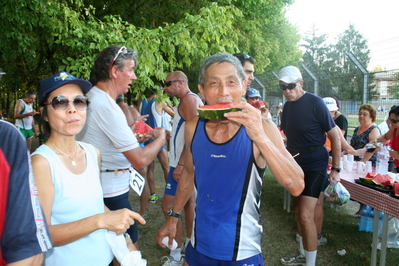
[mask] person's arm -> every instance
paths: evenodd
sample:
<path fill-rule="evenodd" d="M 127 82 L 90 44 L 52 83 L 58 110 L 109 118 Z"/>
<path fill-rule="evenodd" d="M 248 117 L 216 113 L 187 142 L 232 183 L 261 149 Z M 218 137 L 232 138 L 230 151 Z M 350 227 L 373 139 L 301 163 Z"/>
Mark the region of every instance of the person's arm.
<path fill-rule="evenodd" d="M 19 114 L 22 109 L 22 102 L 19 100 L 18 100 L 15 106 L 14 111 L 14 119 L 22 119 L 29 116 L 34 116 L 36 113 L 36 111 L 34 110 L 31 112 L 23 114 Z"/>
<path fill-rule="evenodd" d="M 351 154 L 357 156 L 364 156 L 366 152 L 366 150 L 364 149 L 360 149 L 356 150 L 351 146 L 349 144 L 345 139 L 343 133 L 344 135 L 345 131 L 343 131 L 337 126 L 335 126 L 335 128 L 340 134 L 339 133 L 341 143 L 341 147 L 346 153 Z"/>
<path fill-rule="evenodd" d="M 374 143 L 375 139 L 376 140 L 379 139 L 380 133 L 379 129 L 376 127 L 370 132 L 368 138 L 370 143 Z M 364 156 L 360 161 L 364 163 L 366 163 L 373 155 L 377 150 L 374 152 L 366 152 Z M 378 143 L 379 142 L 375 142 L 376 143 Z"/>
<path fill-rule="evenodd" d="M 384 143 L 392 139 L 393 135 L 394 128 L 392 127 L 390 127 L 388 131 L 384 134 L 380 135 L 376 135 L 378 136 L 371 141 L 369 141 L 375 144 L 378 143 Z M 375 130 L 374 128 L 370 134 Z M 370 136 L 369 139 L 370 140 Z"/>
<path fill-rule="evenodd" d="M 8 266 L 42 266 L 43 264 L 44 257 L 44 253 L 40 253 L 38 254 L 33 256 L 16 262 L 5 264 Z"/>
<path fill-rule="evenodd" d="M 175 197 L 175 201 L 173 207 L 173 211 L 177 213 L 181 213 L 188 199 L 193 191 L 194 187 L 194 171 L 191 148 L 191 143 L 194 133 L 195 128 L 198 118 L 194 118 L 186 122 L 185 133 L 185 149 L 187 150 L 186 155 L 185 166 L 178 184 Z M 158 232 L 156 239 L 157 243 L 162 247 L 165 248 L 165 246 L 162 242 L 163 238 L 167 236 L 169 237 L 169 242 L 168 246 L 171 246 L 174 239 L 176 235 L 176 226 L 179 218 L 177 218 L 170 216 L 167 221 L 164 225 Z"/>
<path fill-rule="evenodd" d="M 244 125 L 248 135 L 253 141 L 257 148 L 254 152 L 255 159 L 258 165 L 261 167 L 267 164 L 276 180 L 294 196 L 299 196 L 302 192 L 304 188 L 304 174 L 301 168 L 285 147 L 279 131 L 275 124 L 270 120 L 262 120 L 260 111 L 249 104 L 245 103 L 236 103 L 231 106 L 234 108 L 243 108 L 246 112 L 239 111 L 225 114 L 225 117 L 231 120 Z"/>
<path fill-rule="evenodd" d="M 32 166 L 35 180 L 40 200 L 46 220 L 48 224 L 49 231 L 53 242 L 53 246 L 61 246 L 75 241 L 82 238 L 99 229 L 105 229 L 116 232 L 118 234 L 124 233 L 134 222 L 133 218 L 136 219 L 141 223 L 145 223 L 144 219 L 138 214 L 126 209 L 101 213 L 79 220 L 63 224 L 51 225 L 51 214 L 55 193 L 51 175 L 50 167 L 48 161 L 40 155 L 34 155 L 32 158 Z"/>
<path fill-rule="evenodd" d="M 162 102 L 161 105 L 163 111 L 164 111 L 172 117 L 174 117 L 175 113 L 173 109 L 170 107 L 164 102 Z"/>
<path fill-rule="evenodd" d="M 332 164 L 332 167 L 339 168 L 340 168 L 341 147 L 341 142 L 342 132 L 338 131 L 336 126 L 335 126 L 327 132 L 329 139 L 330 137 L 331 143 Z M 340 180 L 340 176 L 338 172 L 333 170 L 332 169 L 329 176 L 330 182 L 333 180 L 337 182 L 341 181 Z"/>

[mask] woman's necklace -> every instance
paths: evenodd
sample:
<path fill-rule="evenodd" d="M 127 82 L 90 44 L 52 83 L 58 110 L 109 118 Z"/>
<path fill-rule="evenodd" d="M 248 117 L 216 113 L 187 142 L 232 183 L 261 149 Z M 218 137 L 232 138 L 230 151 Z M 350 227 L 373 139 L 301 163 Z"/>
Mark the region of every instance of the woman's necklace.
<path fill-rule="evenodd" d="M 77 153 L 77 143 L 75 146 L 75 153 L 73 157 L 72 158 L 67 154 L 63 152 L 59 149 L 57 148 L 53 142 L 51 142 L 54 148 L 59 152 L 64 155 L 68 157 L 72 162 L 71 162 L 74 167 L 76 165 L 76 161 L 75 163 L 74 159 L 76 157 Z"/>

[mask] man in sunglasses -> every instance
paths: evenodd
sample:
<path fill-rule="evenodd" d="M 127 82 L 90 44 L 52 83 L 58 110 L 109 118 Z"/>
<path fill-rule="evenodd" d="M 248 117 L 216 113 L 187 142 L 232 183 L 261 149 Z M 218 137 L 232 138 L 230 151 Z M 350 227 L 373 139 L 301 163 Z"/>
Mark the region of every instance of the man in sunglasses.
<path fill-rule="evenodd" d="M 97 57 L 91 72 L 90 81 L 94 86 L 87 95 L 91 102 L 90 109 L 88 107 L 86 125 L 76 138 L 91 144 L 99 149 L 101 153 L 101 182 L 103 190 L 105 204 L 111 211 L 124 208 L 132 209 L 128 199 L 130 177 L 134 179 L 135 174 L 130 171 L 132 166 L 137 169 L 142 169 L 152 162 L 165 142 L 165 130 L 161 128 L 155 129 L 149 133 L 153 139 L 152 143 L 143 148 L 139 146 L 139 141 L 143 142 L 149 139 L 144 137 L 138 140 L 129 125 L 123 112 L 115 102 L 117 96 L 126 93 L 136 78 L 134 70 L 138 56 L 136 52 L 123 46 L 116 45 L 105 48 Z M 138 249 L 138 234 L 136 222 L 127 231 Z"/>
<path fill-rule="evenodd" d="M 173 210 L 176 192 L 181 175 L 185 166 L 186 155 L 187 151 L 184 145 L 185 126 L 186 122 L 198 114 L 197 109 L 203 105 L 200 97 L 196 94 L 192 92 L 188 86 L 188 78 L 183 72 L 179 71 L 169 73 L 164 84 L 164 90 L 169 97 L 174 97 L 179 98 L 180 102 L 175 111 L 170 142 L 169 164 L 170 168 L 166 183 L 164 196 L 162 204 L 162 210 L 167 217 L 174 216 Z M 182 244 L 182 223 L 179 218 L 176 230 L 176 239 L 178 246 L 175 250 L 171 250 L 170 255 L 166 259 L 164 266 L 183 265 L 184 260 L 181 256 Z M 191 236 L 195 204 L 194 195 L 191 195 L 184 207 L 185 211 L 186 233 L 187 238 L 185 245 L 187 246 Z"/>
<path fill-rule="evenodd" d="M 259 214 L 262 179 L 267 164 L 279 183 L 295 195 L 299 195 L 304 187 L 302 170 L 285 148 L 279 131 L 271 120 L 262 119 L 259 111 L 248 103 L 240 102 L 246 90 L 246 82 L 243 69 L 238 59 L 230 54 L 219 53 L 206 58 L 201 67 L 198 87 L 200 94 L 209 105 L 231 103 L 233 108 L 239 108 L 243 111 L 224 113 L 225 120 L 207 120 L 197 116 L 187 121 L 185 129 L 185 165 L 179 183 L 171 216 L 158 233 L 157 243 L 163 248 L 162 240 L 165 236 L 169 236 L 169 246 L 176 235 L 176 226 L 187 199 L 195 190 L 196 198 L 195 217 L 192 238 L 186 250 L 186 265 L 264 265 L 261 248 L 262 227 Z"/>
<path fill-rule="evenodd" d="M 287 150 L 293 155 L 305 174 L 305 188 L 300 196 L 293 198 L 294 206 L 297 225 L 299 234 L 300 250 L 301 254 L 289 257 L 281 258 L 281 263 L 287 265 L 315 265 L 318 246 L 316 225 L 314 221 L 315 208 L 327 173 L 329 154 L 324 145 L 326 140 L 326 132 L 331 140 L 332 165 L 331 172 L 329 176 L 330 182 L 335 181 L 340 181 L 339 172 L 341 149 L 339 131 L 334 129 L 335 124 L 323 100 L 319 97 L 303 90 L 303 86 L 304 82 L 299 69 L 293 66 L 287 66 L 280 71 L 279 76 L 279 84 L 287 101 L 284 106 L 281 121 L 281 129 L 285 133 L 287 141 Z"/>
<path fill-rule="evenodd" d="M 34 119 L 34 115 L 38 113 L 33 109 L 33 104 L 36 98 L 36 92 L 30 91 L 26 93 L 24 98 L 18 100 L 15 106 L 14 111 L 15 126 L 19 129 L 26 140 L 29 152 L 31 148 L 33 136 L 33 132 L 37 137 L 38 133 L 35 126 Z"/>

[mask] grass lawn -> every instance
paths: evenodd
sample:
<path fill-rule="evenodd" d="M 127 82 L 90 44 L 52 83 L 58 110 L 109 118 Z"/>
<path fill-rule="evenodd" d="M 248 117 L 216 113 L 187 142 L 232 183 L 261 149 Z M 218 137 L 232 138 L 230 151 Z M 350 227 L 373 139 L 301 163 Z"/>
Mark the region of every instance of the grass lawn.
<path fill-rule="evenodd" d="M 358 203 L 352 201 L 336 210 L 331 208 L 327 205 L 324 206 L 325 210 L 325 218 L 323 228 L 323 235 L 328 239 L 328 243 L 318 249 L 317 262 L 318 266 L 324 265 L 328 266 L 335 265 L 361 266 L 370 264 L 372 233 L 358 231 L 359 218 L 355 218 L 350 215 L 358 209 Z M 294 254 L 299 246 L 295 241 L 295 235 L 296 229 L 294 213 L 283 210 L 283 188 L 276 182 L 271 173 L 267 170 L 264 180 L 261 199 L 261 218 L 264 230 L 262 244 L 262 252 L 265 264 L 269 266 L 280 265 L 279 258 Z M 168 250 L 160 248 L 155 241 L 156 234 L 165 222 L 165 218 L 162 213 L 161 208 L 164 187 L 163 174 L 158 162 L 156 163 L 155 183 L 157 187 L 156 191 L 159 197 L 158 203 L 148 203 L 147 212 L 148 217 L 146 225 L 139 225 L 139 232 L 140 236 L 139 243 L 144 258 L 147 259 L 149 266 L 162 265 L 160 258 L 169 254 Z M 399 249 L 387 249 L 387 261 L 386 265 L 399 265 Z M 135 210 L 139 210 L 139 198 L 135 192 L 130 191 L 130 200 Z M 343 249 L 347 252 L 345 256 L 338 256 L 337 251 Z"/>

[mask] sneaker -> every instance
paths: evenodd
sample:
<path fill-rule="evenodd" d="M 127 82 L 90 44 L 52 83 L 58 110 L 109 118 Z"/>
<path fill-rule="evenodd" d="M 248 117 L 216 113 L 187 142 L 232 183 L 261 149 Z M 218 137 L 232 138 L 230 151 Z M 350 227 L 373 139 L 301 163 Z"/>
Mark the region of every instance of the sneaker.
<path fill-rule="evenodd" d="M 306 265 L 306 260 L 304 256 L 305 255 L 299 254 L 301 255 L 294 255 L 289 257 L 285 257 L 280 259 L 281 263 L 285 265 Z"/>
<path fill-rule="evenodd" d="M 321 235 L 318 237 L 318 246 L 322 246 L 326 244 L 327 244 L 327 239 Z"/>
<path fill-rule="evenodd" d="M 181 261 L 176 261 L 172 258 L 174 257 L 169 256 L 165 256 L 161 258 L 161 260 L 164 264 L 161 266 L 182 266 L 184 263 L 184 257 L 182 256 L 180 260 Z"/>
<path fill-rule="evenodd" d="M 154 203 L 156 203 L 158 199 L 158 195 L 157 197 L 156 193 L 152 193 L 154 194 L 151 194 L 149 198 L 149 202 Z"/>
<path fill-rule="evenodd" d="M 296 232 L 296 242 L 299 243 L 300 241 L 300 236 L 298 232 Z"/>

